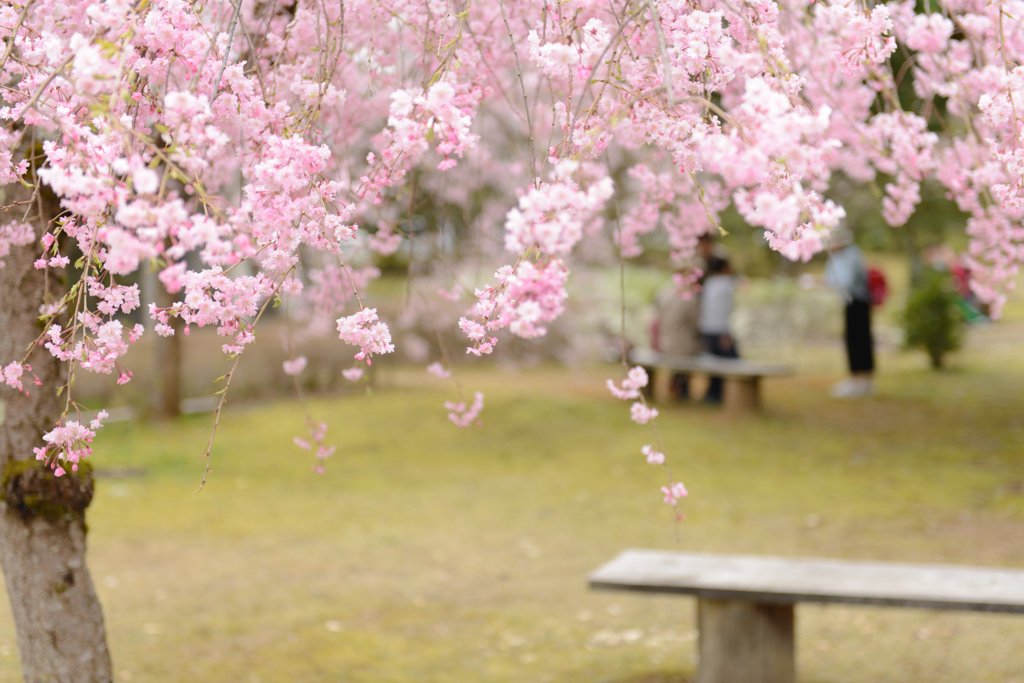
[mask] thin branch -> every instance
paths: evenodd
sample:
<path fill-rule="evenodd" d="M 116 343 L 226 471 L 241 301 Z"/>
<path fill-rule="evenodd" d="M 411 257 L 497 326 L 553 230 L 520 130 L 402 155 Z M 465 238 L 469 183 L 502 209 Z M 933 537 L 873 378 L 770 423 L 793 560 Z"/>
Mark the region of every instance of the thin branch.
<path fill-rule="evenodd" d="M 11 32 L 10 41 L 2 58 L 0 58 L 0 73 L 5 66 L 7 61 L 13 52 L 16 43 L 17 35 L 27 15 L 30 8 L 36 0 L 29 0 L 24 6 Z"/>
<path fill-rule="evenodd" d="M 517 116 L 523 118 L 521 114 L 515 109 L 510 97 L 501 83 L 494 68 L 491 65 L 486 56 L 485 52 L 479 42 L 478 38 L 472 29 L 471 24 L 467 24 L 466 28 L 468 33 L 476 46 L 482 61 L 487 69 L 491 72 L 496 86 L 499 92 L 508 104 L 510 110 Z"/>
<path fill-rule="evenodd" d="M 621 352 L 621 363 L 624 370 L 629 371 L 629 362 L 626 347 L 626 306 L 625 273 L 625 259 L 622 252 L 621 223 L 621 215 L 617 198 L 613 198 L 616 212 L 616 232 L 619 236 L 619 246 L 618 251 L 620 278 L 621 326 L 620 330 Z M 667 450 L 656 424 L 656 420 L 652 417 L 648 423 L 654 436 L 658 451 L 664 455 Z M 662 464 L 670 486 L 675 482 L 667 458 Z M 679 523 L 681 514 L 678 510 L 678 503 L 673 505 L 675 523 Z M 641 391 L 638 397 L 639 401 L 645 408 L 649 407 L 645 397 Z M 651 384 L 652 392 L 654 379 L 653 374 L 648 380 Z M 609 161 L 606 156 L 606 162 L 611 170 Z M 678 525 L 676 531 L 678 542 Z"/>
<path fill-rule="evenodd" d="M 205 468 L 201 482 L 195 494 L 200 493 L 204 487 L 207 480 L 208 475 L 212 470 L 210 464 L 212 448 L 215 437 L 219 427 L 219 422 L 222 410 L 225 403 L 228 390 L 230 386 L 231 380 L 237 368 L 241 357 L 240 355 L 235 358 L 234 364 L 225 377 L 226 381 L 225 387 L 220 391 L 221 397 L 215 412 L 215 419 L 213 429 L 209 439 L 208 444 L 202 457 L 205 458 Z"/>
<path fill-rule="evenodd" d="M 228 61 L 232 45 L 236 25 L 241 7 L 242 1 L 238 0 L 237 6 L 232 3 L 234 11 L 228 30 L 228 42 L 225 51 L 221 67 L 215 82 L 214 96 L 211 100 L 211 106 L 219 94 L 220 83 Z"/>
<path fill-rule="evenodd" d="M 39 87 L 32 96 L 26 105 L 21 110 L 21 117 L 30 109 L 34 108 L 36 103 L 41 95 L 57 76 L 62 73 L 75 57 L 75 53 L 70 53 Z"/>
<path fill-rule="evenodd" d="M 219 422 L 231 381 L 241 358 L 241 354 L 237 354 L 231 369 L 225 376 L 225 386 L 220 392 L 221 397 L 215 412 L 215 422 L 208 443 L 202 458 L 205 458 L 205 468 L 201 482 L 195 494 L 200 493 L 204 487 L 209 473 L 213 471 L 210 465 L 213 442 L 219 427 Z M 254 328 L 266 310 L 268 306 L 275 298 L 283 283 L 294 272 L 294 265 L 284 276 L 264 303 L 253 322 L 249 326 L 250 330 Z"/>
<path fill-rule="evenodd" d="M 676 101 L 672 85 L 671 65 L 670 64 L 667 45 L 657 12 L 650 0 L 646 0 L 645 3 L 650 12 L 657 37 L 664 68 L 664 83 L 666 90 L 669 107 L 676 105 Z"/>
<path fill-rule="evenodd" d="M 515 42 L 510 25 L 507 18 L 504 6 L 503 0 L 499 0 L 499 5 L 503 20 L 508 33 L 515 60 L 517 76 L 520 84 L 524 102 L 524 106 L 529 132 L 529 149 L 531 164 L 531 171 L 532 181 L 536 186 L 539 181 L 537 175 L 537 167 L 534 146 L 535 144 L 533 127 L 526 90 Z"/>
<path fill-rule="evenodd" d="M 626 28 L 639 14 L 631 15 L 627 20 L 626 15 L 628 12 L 629 4 L 627 1 L 624 6 L 622 16 L 618 18 L 619 27 L 616 33 L 606 45 L 595 61 L 593 66 L 590 71 L 592 75 L 600 66 L 605 55 L 611 47 L 615 44 Z M 567 122 L 567 126 L 577 119 L 584 100 L 596 79 L 588 77 L 587 81 L 581 93 L 575 110 L 570 121 Z"/>

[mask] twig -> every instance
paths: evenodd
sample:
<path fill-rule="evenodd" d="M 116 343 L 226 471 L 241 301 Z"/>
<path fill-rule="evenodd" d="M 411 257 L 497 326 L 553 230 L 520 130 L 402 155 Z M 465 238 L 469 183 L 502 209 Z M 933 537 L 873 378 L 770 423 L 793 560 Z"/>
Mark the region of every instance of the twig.
<path fill-rule="evenodd" d="M 230 386 L 231 380 L 241 358 L 239 354 L 235 359 L 234 363 L 230 371 L 225 376 L 226 381 L 225 387 L 220 391 L 221 397 L 215 412 L 215 419 L 213 428 L 205 451 L 202 457 L 206 459 L 205 468 L 201 482 L 196 492 L 197 495 L 204 488 L 208 475 L 212 470 L 210 464 L 212 448 L 215 437 L 219 427 L 219 421 L 223 407 L 226 401 L 227 392 Z"/>
<path fill-rule="evenodd" d="M 44 91 L 52 82 L 58 74 L 62 73 L 64 69 L 68 66 L 74 58 L 75 53 L 70 53 L 39 87 L 32 96 L 26 105 L 22 107 L 20 115 L 23 116 L 30 109 L 34 108 L 37 101 Z"/>
<path fill-rule="evenodd" d="M 618 19 L 619 27 L 616 33 L 606 45 L 595 61 L 590 73 L 594 73 L 601 64 L 604 57 L 613 44 L 615 44 L 626 28 L 639 14 L 630 16 L 627 20 L 626 15 L 628 12 L 629 3 L 624 4 L 623 15 Z M 582 107 L 583 102 L 591 87 L 596 80 L 589 77 L 581 93 L 575 110 L 570 121 L 566 125 L 571 125 L 572 121 L 576 120 Z"/>
<path fill-rule="evenodd" d="M 208 475 L 212 470 L 210 463 L 213 443 L 219 427 L 219 421 L 233 375 L 241 358 L 241 354 L 237 354 L 231 369 L 224 377 L 226 381 L 224 387 L 220 392 L 221 397 L 215 412 L 215 422 L 205 452 L 201 457 L 205 459 L 205 468 L 201 482 L 195 494 L 200 493 L 205 485 Z M 294 272 L 294 265 L 284 276 L 264 303 L 253 322 L 249 326 L 250 330 L 254 328 L 266 310 L 270 302 L 274 300 L 284 281 Z"/>
<path fill-rule="evenodd" d="M 625 259 L 622 252 L 621 229 L 621 216 L 617 199 L 613 199 L 616 211 L 616 231 L 619 235 L 619 246 L 618 250 L 620 273 L 621 326 L 620 332 L 621 348 L 621 362 L 624 370 L 629 371 L 628 357 L 626 350 L 626 316 L 625 283 Z M 648 423 L 654 436 L 659 452 L 665 454 L 667 449 L 657 428 L 655 418 L 651 418 Z M 675 482 L 670 468 L 666 459 L 662 464 L 670 486 Z M 675 512 L 674 517 L 676 524 L 676 540 L 679 541 L 678 523 L 680 519 L 677 503 L 673 507 Z M 647 409 L 648 402 L 641 391 L 638 398 L 641 404 Z M 648 380 L 651 384 L 652 392 L 654 379 L 653 374 Z"/>
<path fill-rule="evenodd" d="M 517 76 L 520 84 L 524 102 L 524 106 L 529 132 L 529 148 L 531 164 L 531 171 L 532 181 L 536 186 L 539 182 L 537 175 L 537 169 L 534 146 L 534 135 L 528 100 L 515 42 L 510 25 L 507 18 L 504 6 L 503 0 L 499 0 L 499 5 L 503 20 L 507 30 L 513 52 L 516 65 Z"/>
<path fill-rule="evenodd" d="M 233 41 L 235 28 L 241 6 L 241 0 L 239 0 L 237 5 L 232 4 L 234 8 L 234 12 L 228 30 L 228 42 L 225 51 L 221 67 L 215 82 L 214 96 L 211 100 L 211 106 L 219 94 L 220 83 L 228 61 Z"/>
<path fill-rule="evenodd" d="M 11 38 L 3 56 L 0 60 L 0 72 L 2 72 L 10 56 L 13 52 L 16 42 L 17 35 L 26 17 L 31 6 L 35 0 L 29 0 L 24 6 L 11 32 Z"/>
<path fill-rule="evenodd" d="M 617 198 L 614 201 L 616 213 L 616 232 L 618 233 L 619 245 L 618 253 L 619 261 L 621 317 L 620 333 L 621 351 L 621 362 L 624 369 L 628 371 L 628 364 L 626 334 L 626 310 L 625 269 L 625 258 L 622 252 L 622 239 L 621 218 L 619 206 Z"/>
<path fill-rule="evenodd" d="M 645 4 L 650 11 L 658 41 L 664 68 L 664 77 L 665 85 L 669 106 L 674 106 L 676 101 L 672 85 L 671 67 L 668 54 L 667 45 L 657 12 L 650 0 L 646 0 Z"/>
<path fill-rule="evenodd" d="M 491 73 L 494 79 L 494 83 L 501 95 L 509 105 L 510 110 L 516 115 L 522 117 L 515 108 L 508 94 L 498 78 L 496 71 L 487 60 L 485 52 L 480 44 L 476 34 L 473 32 L 471 24 L 466 24 L 467 31 L 475 44 L 480 55 L 481 59 L 485 66 Z"/>

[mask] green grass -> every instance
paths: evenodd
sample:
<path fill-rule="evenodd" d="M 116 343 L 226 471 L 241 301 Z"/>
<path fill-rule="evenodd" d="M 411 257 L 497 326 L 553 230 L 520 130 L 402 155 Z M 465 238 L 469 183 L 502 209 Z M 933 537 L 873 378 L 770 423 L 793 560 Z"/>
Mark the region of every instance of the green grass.
<path fill-rule="evenodd" d="M 434 681 L 674 683 L 694 680 L 694 602 L 689 598 L 589 592 L 585 575 L 625 547 L 1024 566 L 1024 363 L 1020 358 L 1024 312 L 1012 306 L 1010 320 L 975 334 L 947 373 L 928 372 L 924 355 L 883 355 L 877 398 L 851 404 L 828 400 L 828 385 L 842 373 L 839 347 L 807 347 L 800 356 L 801 375 L 765 383 L 766 415 L 737 422 L 696 406 L 663 406 L 659 423 L 673 468 L 690 489 L 685 522 L 675 525 L 660 498 L 662 470 L 645 465 L 639 450 L 650 434 L 629 421 L 627 405 L 609 398 L 600 380 L 617 369 L 464 372 L 463 383 L 488 395 L 483 426 L 458 431 L 443 418 L 451 386 L 413 371 L 382 368 L 374 394 L 315 400 L 312 412 L 329 423 L 328 441 L 339 446 L 324 477 L 309 473 L 310 455 L 290 442 L 303 429 L 301 407 L 290 401 L 229 409 L 218 436 L 210 484 L 195 496 L 210 417 L 191 417 L 170 425 L 114 424 L 103 429 L 93 460 L 100 471 L 143 474 L 102 478 L 90 516 L 90 567 L 103 603 L 118 680 L 170 681 Z M 806 605 L 798 609 L 798 660 L 802 682 L 903 681 L 1015 681 L 1024 678 L 1024 619 L 997 615 Z M 0 617 L 0 680 L 18 680 L 17 649 L 7 610 Z"/>

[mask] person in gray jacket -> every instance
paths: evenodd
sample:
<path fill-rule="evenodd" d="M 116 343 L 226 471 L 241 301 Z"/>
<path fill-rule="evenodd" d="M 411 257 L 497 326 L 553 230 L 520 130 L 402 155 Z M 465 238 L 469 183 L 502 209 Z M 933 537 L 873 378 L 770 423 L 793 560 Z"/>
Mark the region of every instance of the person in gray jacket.
<path fill-rule="evenodd" d="M 829 240 L 829 254 L 826 269 L 826 279 L 829 285 L 839 293 L 845 304 L 844 338 L 850 376 L 832 387 L 832 395 L 837 398 L 854 398 L 869 395 L 873 392 L 873 373 L 875 367 L 871 326 L 871 299 L 868 283 L 868 274 L 862 251 L 854 244 L 852 232 L 843 226 L 831 233 Z"/>

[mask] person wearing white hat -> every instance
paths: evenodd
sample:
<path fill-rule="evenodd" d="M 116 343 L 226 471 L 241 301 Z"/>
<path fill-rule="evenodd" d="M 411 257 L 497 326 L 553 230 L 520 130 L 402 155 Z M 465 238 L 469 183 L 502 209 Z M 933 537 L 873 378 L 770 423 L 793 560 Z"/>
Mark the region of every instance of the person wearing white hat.
<path fill-rule="evenodd" d="M 843 298 L 845 305 L 845 318 L 844 333 L 850 376 L 832 387 L 832 395 L 837 398 L 854 398 L 869 395 L 873 392 L 874 357 L 870 312 L 871 302 L 867 271 L 861 250 L 855 245 L 852 232 L 843 225 L 830 233 L 828 241 L 829 254 L 826 269 L 826 280 Z"/>

